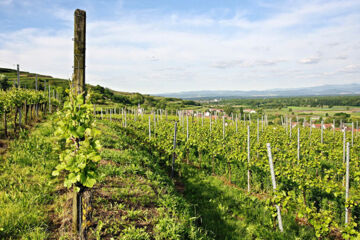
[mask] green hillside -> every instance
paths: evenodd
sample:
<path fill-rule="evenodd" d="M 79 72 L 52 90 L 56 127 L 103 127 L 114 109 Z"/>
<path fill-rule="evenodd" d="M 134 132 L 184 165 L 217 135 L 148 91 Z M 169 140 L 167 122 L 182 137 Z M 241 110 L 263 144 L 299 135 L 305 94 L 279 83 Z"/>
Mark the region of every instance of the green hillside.
<path fill-rule="evenodd" d="M 86 83 L 87 89 L 92 90 L 92 102 L 98 105 L 108 105 L 135 106 L 139 104 L 146 109 L 150 109 L 154 108 L 161 109 L 177 109 L 186 108 L 190 106 L 193 107 L 200 104 L 190 100 L 184 100 L 177 98 L 161 97 L 151 96 L 146 94 L 123 92 L 117 91 L 107 88 L 105 88 L 99 85 L 95 86 Z M 55 78 L 49 75 L 37 74 L 38 78 L 38 87 L 41 91 L 48 84 L 62 95 L 66 94 L 64 90 L 69 88 L 70 84 L 70 80 L 67 79 Z M 35 81 L 36 73 L 32 73 L 24 71 L 20 71 L 20 86 L 24 88 L 35 89 Z M 6 77 L 8 81 L 11 85 L 16 84 L 17 80 L 17 73 L 15 69 L 0 68 L 0 76 Z"/>

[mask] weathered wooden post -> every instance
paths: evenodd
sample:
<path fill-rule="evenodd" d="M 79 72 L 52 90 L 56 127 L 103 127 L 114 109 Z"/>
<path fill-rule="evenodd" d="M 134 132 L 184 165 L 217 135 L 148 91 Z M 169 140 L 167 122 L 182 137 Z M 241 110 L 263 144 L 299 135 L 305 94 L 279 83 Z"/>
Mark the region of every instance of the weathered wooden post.
<path fill-rule="evenodd" d="M 76 9 L 74 15 L 74 71 L 73 76 L 75 89 L 77 94 L 80 94 L 85 91 L 85 62 L 86 40 L 86 12 L 80 9 Z"/>
<path fill-rule="evenodd" d="M 85 95 L 85 61 L 86 39 L 86 12 L 77 8 L 74 13 L 74 65 L 73 80 L 74 92 L 76 95 L 84 93 Z M 81 240 L 86 239 L 86 233 L 87 223 L 90 217 L 91 196 L 89 191 L 86 187 L 82 186 L 74 186 L 73 191 L 73 231 L 76 232 Z M 76 187 L 80 188 L 79 192 L 76 191 Z"/>
<path fill-rule="evenodd" d="M 19 64 L 17 64 L 17 87 L 20 88 L 20 73 Z"/>

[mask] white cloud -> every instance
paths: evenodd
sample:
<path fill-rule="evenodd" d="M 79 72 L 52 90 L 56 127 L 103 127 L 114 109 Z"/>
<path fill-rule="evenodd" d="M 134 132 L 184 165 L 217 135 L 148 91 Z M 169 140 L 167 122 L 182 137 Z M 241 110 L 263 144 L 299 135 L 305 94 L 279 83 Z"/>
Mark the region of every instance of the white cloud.
<path fill-rule="evenodd" d="M 320 60 L 320 58 L 318 57 L 310 57 L 308 58 L 304 58 L 300 60 L 299 59 L 299 63 L 306 64 L 315 64 L 319 62 Z"/>
<path fill-rule="evenodd" d="M 175 13 L 159 15 L 155 10 L 127 13 L 119 9 L 119 14 L 116 19 L 99 21 L 89 20 L 87 27 L 87 79 L 90 83 L 104 85 L 118 90 L 154 93 L 173 91 L 209 89 L 259 89 L 313 85 L 317 85 L 321 82 L 332 83 L 340 81 L 359 81 L 359 72 L 349 67 L 344 80 L 340 72 L 345 73 L 345 67 L 359 62 L 360 50 L 359 46 L 360 24 L 360 12 L 352 12 L 352 9 L 360 8 L 360 1 L 317 1 L 313 2 L 291 1 L 292 6 L 287 6 L 279 12 L 265 18 L 254 20 L 245 12 L 241 12 L 232 17 L 215 18 L 210 14 L 194 15 Z M 72 71 L 72 24 L 66 30 L 51 30 L 29 29 L 0 34 L 0 59 L 22 64 L 25 69 L 68 78 Z M 63 9 L 55 16 L 66 23 L 71 23 L 74 12 Z"/>

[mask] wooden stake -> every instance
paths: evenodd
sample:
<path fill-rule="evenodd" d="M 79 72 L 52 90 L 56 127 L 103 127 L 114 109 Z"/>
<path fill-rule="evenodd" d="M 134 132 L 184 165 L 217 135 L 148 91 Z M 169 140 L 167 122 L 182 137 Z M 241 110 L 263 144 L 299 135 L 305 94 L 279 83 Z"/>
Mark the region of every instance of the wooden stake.
<path fill-rule="evenodd" d="M 149 139 L 151 139 L 151 118 L 149 115 L 148 127 L 149 125 Z"/>
<path fill-rule="evenodd" d="M 300 127 L 298 127 L 297 138 L 297 158 L 299 164 L 300 156 Z"/>
<path fill-rule="evenodd" d="M 272 185 L 273 185 L 273 189 L 276 193 L 276 182 L 274 170 L 272 156 L 270 143 L 267 143 L 267 147 L 269 163 L 271 175 Z M 283 232 L 283 228 L 281 214 L 280 206 L 278 205 L 276 205 L 277 212 L 278 224 L 280 231 Z"/>
<path fill-rule="evenodd" d="M 175 120 L 174 131 L 173 147 L 172 162 L 171 177 L 172 178 L 174 177 L 174 173 L 175 157 L 175 151 L 176 145 L 177 129 L 177 123 Z"/>
<path fill-rule="evenodd" d="M 350 145 L 348 141 L 347 143 L 347 148 L 346 165 L 346 184 L 345 189 L 346 187 L 345 200 L 345 204 L 348 201 L 349 197 L 349 169 L 350 151 Z M 348 223 L 349 217 L 349 208 L 347 207 L 345 207 L 345 225 L 349 224 Z"/>
<path fill-rule="evenodd" d="M 250 188 L 250 180 L 251 176 L 250 167 L 250 126 L 247 126 L 247 152 L 248 166 L 247 179 L 248 187 L 248 191 L 249 193 L 251 189 Z"/>

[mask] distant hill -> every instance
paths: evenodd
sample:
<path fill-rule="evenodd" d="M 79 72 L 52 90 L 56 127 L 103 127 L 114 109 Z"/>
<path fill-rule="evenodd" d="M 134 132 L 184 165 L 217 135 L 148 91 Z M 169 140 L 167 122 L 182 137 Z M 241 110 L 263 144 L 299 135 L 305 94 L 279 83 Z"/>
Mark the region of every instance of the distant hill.
<path fill-rule="evenodd" d="M 355 95 L 360 94 L 360 84 L 354 83 L 353 84 L 333 85 L 325 85 L 313 87 L 299 88 L 275 89 L 263 90 L 259 91 L 255 90 L 248 91 L 232 90 L 223 90 L 219 91 L 215 90 L 203 91 L 191 91 L 172 93 L 157 94 L 157 96 L 182 98 L 185 99 L 202 99 L 225 98 L 243 98 L 266 97 L 286 97 L 309 96 L 323 96 L 346 95 Z"/>
<path fill-rule="evenodd" d="M 98 104 L 114 104 L 112 103 L 137 106 L 140 103 L 143 107 L 152 108 L 162 108 L 177 109 L 189 107 L 199 107 L 199 103 L 192 101 L 179 99 L 173 97 L 167 98 L 159 96 L 151 96 L 147 94 L 142 94 L 138 93 L 117 91 L 99 86 L 100 85 L 94 86 L 86 83 L 86 87 L 93 90 L 94 96 L 98 97 L 93 101 Z M 42 74 L 20 71 L 20 85 L 22 88 L 35 89 L 35 79 L 37 74 L 38 82 L 38 89 L 43 90 L 46 82 L 46 85 L 50 83 L 51 87 L 66 89 L 70 87 L 70 80 L 68 79 L 55 78 L 51 76 Z M 15 84 L 17 81 L 17 72 L 15 69 L 1 68 L 0 66 L 0 75 L 4 75 L 7 77 L 10 84 Z M 94 93 L 101 93 L 97 95 Z"/>

